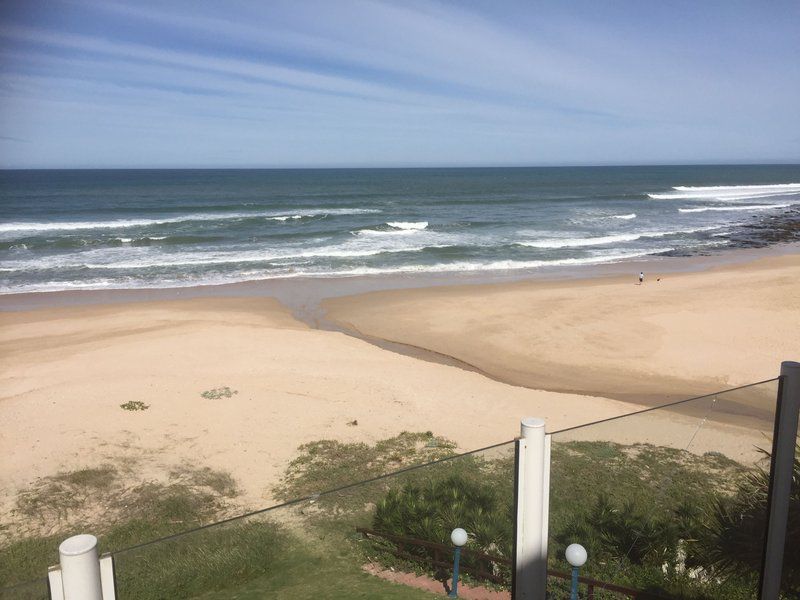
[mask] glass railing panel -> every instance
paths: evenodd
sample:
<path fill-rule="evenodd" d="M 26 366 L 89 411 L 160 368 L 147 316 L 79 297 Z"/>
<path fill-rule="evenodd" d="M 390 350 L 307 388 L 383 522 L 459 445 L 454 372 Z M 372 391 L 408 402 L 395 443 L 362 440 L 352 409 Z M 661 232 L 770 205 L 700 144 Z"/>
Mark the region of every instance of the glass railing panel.
<path fill-rule="evenodd" d="M 766 505 L 753 499 L 748 486 L 763 484 L 769 465 L 777 380 L 762 383 L 553 434 L 551 483 L 550 568 L 567 573 L 570 568 L 563 557 L 566 545 L 578 542 L 586 547 L 590 556 L 580 575 L 613 585 L 664 597 L 738 599 L 755 597 Z M 749 521 L 732 518 L 745 499 L 751 503 Z M 621 597 L 600 584 L 592 586 L 595 598 Z M 554 598 L 566 589 L 564 581 L 552 581 Z M 741 550 L 731 553 L 734 541 Z"/>
<path fill-rule="evenodd" d="M 49 600 L 49 592 L 48 583 L 46 578 L 41 578 L 6 588 L 0 588 L 0 600 Z"/>
<path fill-rule="evenodd" d="M 323 491 L 283 506 L 119 552 L 114 554 L 119 598 L 279 598 L 338 597 L 431 598 L 421 582 L 447 589 L 452 568 L 453 549 L 448 537 L 454 527 L 463 527 L 470 535 L 460 560 L 465 582 L 475 585 L 508 587 L 513 533 L 513 490 L 514 444 L 510 443 L 413 468 L 332 491 Z M 400 585 L 398 579 L 415 585 Z"/>

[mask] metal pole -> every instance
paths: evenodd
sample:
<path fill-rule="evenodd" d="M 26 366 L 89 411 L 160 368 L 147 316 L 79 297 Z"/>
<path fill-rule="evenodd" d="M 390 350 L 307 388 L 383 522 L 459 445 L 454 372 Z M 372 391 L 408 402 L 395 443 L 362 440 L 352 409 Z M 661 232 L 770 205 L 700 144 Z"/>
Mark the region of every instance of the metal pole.
<path fill-rule="evenodd" d="M 452 588 L 447 597 L 458 598 L 458 590 L 459 566 L 461 547 L 456 546 L 454 550 L 454 564 L 453 571 Z"/>
<path fill-rule="evenodd" d="M 87 534 L 72 536 L 60 544 L 59 549 L 63 595 L 64 600 L 103 600 L 100 569 L 97 550 L 97 537 Z"/>
<path fill-rule="evenodd" d="M 571 600 L 578 600 L 578 587 L 579 567 L 572 567 L 572 573 L 571 596 Z"/>
<path fill-rule="evenodd" d="M 546 527 L 549 493 L 546 484 L 549 480 L 548 448 L 545 433 L 545 421 L 537 418 L 526 418 L 521 421 L 521 437 L 518 442 L 517 479 L 517 509 L 514 593 L 515 600 L 544 600 L 546 589 L 546 571 L 547 553 Z"/>
<path fill-rule="evenodd" d="M 760 578 L 759 600 L 778 600 L 780 589 L 795 453 L 798 429 L 798 413 L 800 413 L 800 362 L 784 361 L 781 366 L 770 471 L 770 480 L 767 507 L 767 524 Z"/>

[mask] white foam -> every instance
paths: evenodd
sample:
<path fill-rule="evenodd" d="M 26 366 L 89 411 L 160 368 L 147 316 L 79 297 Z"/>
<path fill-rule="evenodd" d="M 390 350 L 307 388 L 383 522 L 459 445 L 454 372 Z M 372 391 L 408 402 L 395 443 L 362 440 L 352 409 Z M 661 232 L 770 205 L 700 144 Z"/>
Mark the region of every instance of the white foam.
<path fill-rule="evenodd" d="M 411 265 L 389 268 L 362 267 L 351 269 L 326 271 L 300 270 L 289 272 L 263 272 L 255 271 L 212 277 L 197 277 L 185 280 L 144 280 L 94 279 L 85 281 L 36 283 L 4 288 L 0 288 L 0 294 L 5 294 L 73 289 L 177 288 L 204 285 L 213 285 L 258 279 L 263 280 L 308 277 L 345 277 L 367 275 L 382 275 L 408 273 L 434 273 L 492 271 L 529 270 L 545 267 L 572 266 L 619 262 L 650 255 L 652 251 L 638 250 L 625 253 L 613 253 L 591 257 L 554 260 L 520 261 L 510 260 L 486 262 L 465 262 L 439 263 L 431 265 Z M 659 252 L 669 251 L 673 248 L 662 248 Z"/>
<path fill-rule="evenodd" d="M 713 192 L 742 191 L 751 192 L 774 191 L 789 191 L 800 192 L 800 183 L 791 183 L 787 184 L 748 185 L 718 186 L 676 186 L 672 188 L 677 191 L 694 192 Z"/>
<path fill-rule="evenodd" d="M 396 229 L 386 230 L 366 229 L 362 229 L 352 233 L 357 236 L 401 236 L 417 234 L 423 230 L 415 229 Z"/>
<path fill-rule="evenodd" d="M 682 213 L 698 213 L 710 211 L 755 211 L 766 210 L 789 207 L 793 205 L 790 203 L 786 203 L 782 204 L 756 205 L 710 207 L 686 208 L 679 208 L 678 211 Z"/>
<path fill-rule="evenodd" d="M 354 240 L 342 244 L 305 249 L 290 250 L 278 252 L 270 248 L 242 251 L 178 252 L 154 252 L 148 247 L 133 247 L 91 250 L 76 254 L 51 256 L 34 260 L 4 261 L 3 266 L 5 271 L 38 271 L 55 269 L 134 270 L 174 267 L 201 267 L 215 265 L 295 261 L 316 258 L 354 258 L 408 252 L 418 252 L 426 249 L 446 247 L 450 244 L 417 244 L 412 246 L 394 243 L 390 240 L 382 244 L 367 244 Z"/>
<path fill-rule="evenodd" d="M 624 220 L 628 220 L 636 218 L 637 215 L 634 213 L 629 213 L 631 214 L 619 215 L 613 215 L 612 218 L 620 219 Z"/>
<path fill-rule="evenodd" d="M 551 238 L 542 240 L 517 242 L 517 245 L 545 249 L 571 248 L 603 245 L 634 241 L 644 238 L 657 238 L 675 235 L 686 234 L 719 229 L 721 226 L 708 226 L 681 230 L 661 231 L 654 231 L 638 233 L 622 234 L 613 235 L 590 238 Z"/>
<path fill-rule="evenodd" d="M 351 276 L 402 273 L 429 273 L 452 272 L 497 271 L 535 269 L 543 267 L 568 266 L 575 266 L 593 264 L 612 263 L 652 255 L 654 250 L 638 250 L 633 252 L 608 254 L 582 258 L 570 258 L 547 261 L 543 260 L 527 261 L 509 260 L 486 262 L 466 262 L 440 263 L 429 265 L 408 265 L 392 268 L 380 268 L 366 267 L 334 272 L 301 272 L 291 275 L 296 277 L 301 276 Z M 661 248 L 656 251 L 660 253 L 674 250 L 673 248 Z"/>
<path fill-rule="evenodd" d="M 387 222 L 386 224 L 391 227 L 398 229 L 405 230 L 422 230 L 428 228 L 428 224 L 427 220 L 422 222 Z"/>
<path fill-rule="evenodd" d="M 261 212 L 217 213 L 198 213 L 159 219 L 121 219 L 110 221 L 60 222 L 20 222 L 0 223 L 0 233 L 9 233 L 35 231 L 51 231 L 97 229 L 116 229 L 195 221 L 220 221 L 249 218 L 262 218 L 282 220 L 283 215 L 272 212 L 266 213 Z M 300 211 L 288 218 L 296 218 L 333 215 L 350 215 L 376 213 L 381 211 L 376 209 L 327 209 L 321 208 Z"/>
<path fill-rule="evenodd" d="M 778 197 L 788 195 L 800 194 L 800 183 L 793 183 L 789 184 L 753 185 L 727 186 L 706 186 L 702 187 L 680 186 L 673 187 L 673 192 L 647 194 L 651 199 L 668 200 L 682 199 L 689 200 L 702 200 L 735 201 L 761 198 Z"/>
<path fill-rule="evenodd" d="M 642 234 L 622 234 L 589 238 L 555 238 L 538 241 L 521 241 L 516 243 L 523 246 L 546 249 L 566 248 L 577 247 L 602 245 L 621 242 L 634 241 L 642 237 Z"/>
<path fill-rule="evenodd" d="M 104 228 L 124 228 L 157 224 L 164 223 L 176 222 L 176 220 L 166 220 L 138 219 L 136 220 L 124 220 L 93 222 L 18 222 L 4 223 L 0 224 L 0 233 L 18 232 L 25 231 L 48 231 L 71 230 L 97 229 Z"/>

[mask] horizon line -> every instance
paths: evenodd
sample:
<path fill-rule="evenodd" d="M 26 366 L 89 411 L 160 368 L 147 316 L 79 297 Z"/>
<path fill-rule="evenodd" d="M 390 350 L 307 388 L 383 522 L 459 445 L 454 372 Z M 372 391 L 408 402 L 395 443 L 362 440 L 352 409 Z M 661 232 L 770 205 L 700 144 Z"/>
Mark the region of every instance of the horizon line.
<path fill-rule="evenodd" d="M 501 165 L 405 165 L 383 166 L 109 166 L 87 167 L 0 167 L 0 171 L 10 172 L 15 171 L 194 171 L 227 170 L 231 171 L 282 170 L 404 170 L 447 169 L 521 169 L 544 168 L 634 168 L 657 167 L 718 167 L 731 166 L 735 167 L 758 166 L 800 166 L 800 159 L 794 162 L 702 162 L 680 163 L 665 162 L 649 163 L 589 163 Z"/>

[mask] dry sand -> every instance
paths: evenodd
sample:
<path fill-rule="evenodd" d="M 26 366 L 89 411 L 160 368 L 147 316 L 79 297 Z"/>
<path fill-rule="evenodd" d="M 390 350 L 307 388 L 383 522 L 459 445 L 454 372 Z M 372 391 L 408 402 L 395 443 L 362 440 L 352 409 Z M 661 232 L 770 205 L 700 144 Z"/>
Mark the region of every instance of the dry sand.
<path fill-rule="evenodd" d="M 137 476 L 156 480 L 183 462 L 232 472 L 243 489 L 242 505 L 256 508 L 272 502 L 270 491 L 301 443 L 321 439 L 374 441 L 406 431 L 432 431 L 471 449 L 514 438 L 520 418 L 530 414 L 547 415 L 555 428 L 629 411 L 631 407 L 620 402 L 531 390 L 500 383 L 471 372 L 395 354 L 340 333 L 314 330 L 293 319 L 287 310 L 272 299 L 199 299 L 183 301 L 53 309 L 1 315 L 2 393 L 0 404 L 0 454 L 4 458 L 0 475 L 4 514 L 11 509 L 17 491 L 41 476 L 107 463 L 117 464 L 121 456 L 138 461 Z M 239 391 L 232 398 L 203 399 L 200 392 L 224 386 Z M 151 405 L 145 412 L 126 412 L 119 405 L 134 399 Z"/>
<path fill-rule="evenodd" d="M 256 508 L 272 503 L 271 490 L 302 443 L 320 439 L 375 441 L 406 431 L 432 431 L 456 441 L 461 449 L 472 449 L 514 438 L 521 416 L 544 416 L 552 430 L 631 412 L 637 405 L 603 397 L 604 393 L 629 398 L 641 393 L 700 391 L 774 376 L 781 359 L 798 358 L 798 257 L 791 256 L 713 272 L 669 276 L 657 284 L 652 274 L 641 288 L 618 279 L 406 290 L 330 300 L 330 316 L 368 333 L 451 354 L 519 387 L 473 372 L 392 352 L 343 333 L 312 329 L 293 318 L 285 307 L 271 298 L 216 298 L 58 308 L 0 313 L 0 523 L 9 523 L 17 492 L 43 476 L 106 463 L 136 462 L 135 478 L 157 480 L 182 463 L 229 471 L 243 490 L 240 508 Z M 657 411 L 631 425 L 575 434 L 580 439 L 625 434 L 619 441 L 652 441 L 699 451 L 718 450 L 738 457 L 764 439 L 751 423 L 708 423 L 703 414 L 681 414 Z M 205 399 L 200 392 L 226 386 L 238 392 L 230 398 Z M 124 412 L 119 404 L 135 399 L 151 405 L 145 412 Z M 580 390 L 584 395 L 532 388 Z"/>

